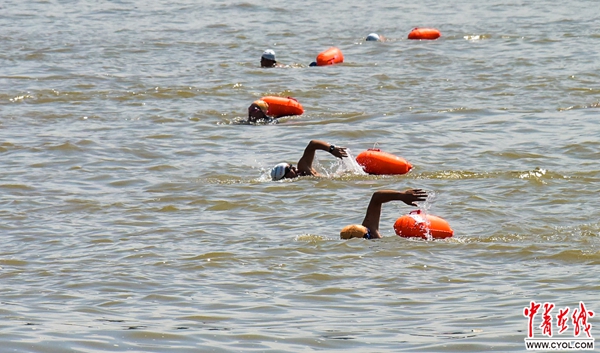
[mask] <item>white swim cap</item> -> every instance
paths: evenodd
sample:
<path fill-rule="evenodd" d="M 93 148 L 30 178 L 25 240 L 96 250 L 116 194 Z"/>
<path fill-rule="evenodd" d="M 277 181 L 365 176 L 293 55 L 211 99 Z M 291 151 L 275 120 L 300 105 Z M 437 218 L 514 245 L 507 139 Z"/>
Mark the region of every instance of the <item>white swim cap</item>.
<path fill-rule="evenodd" d="M 285 174 L 286 174 L 286 170 L 289 166 L 289 163 L 279 163 L 271 169 L 271 177 L 273 181 L 276 181 L 281 179 L 284 178 Z"/>
<path fill-rule="evenodd" d="M 379 41 L 380 39 L 379 35 L 376 33 L 371 33 L 367 36 L 366 41 Z"/>
<path fill-rule="evenodd" d="M 273 50 L 269 49 L 268 49 L 264 51 L 262 55 L 262 58 L 269 60 L 276 61 L 275 58 L 275 53 Z"/>

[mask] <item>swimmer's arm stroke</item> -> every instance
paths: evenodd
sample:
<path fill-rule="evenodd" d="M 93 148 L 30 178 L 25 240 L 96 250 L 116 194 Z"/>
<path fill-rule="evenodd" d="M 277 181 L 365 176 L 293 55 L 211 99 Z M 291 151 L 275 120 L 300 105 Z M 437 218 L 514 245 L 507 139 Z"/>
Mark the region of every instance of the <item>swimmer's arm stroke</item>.
<path fill-rule="evenodd" d="M 304 175 L 309 175 L 318 176 L 318 174 L 312 167 L 316 151 L 321 150 L 329 152 L 336 157 L 339 158 L 347 157 L 346 147 L 341 147 L 335 146 L 324 141 L 318 140 L 311 140 L 305 149 L 304 152 L 297 165 L 298 171 Z"/>
<path fill-rule="evenodd" d="M 418 206 L 415 202 L 426 200 L 427 196 L 426 192 L 421 189 L 410 189 L 405 191 L 385 190 L 376 191 L 372 196 L 367 209 L 365 217 L 362 223 L 362 225 L 366 227 L 370 230 L 372 238 L 381 238 L 379 231 L 379 227 L 382 204 L 392 201 L 401 201 L 408 205 L 417 207 Z"/>

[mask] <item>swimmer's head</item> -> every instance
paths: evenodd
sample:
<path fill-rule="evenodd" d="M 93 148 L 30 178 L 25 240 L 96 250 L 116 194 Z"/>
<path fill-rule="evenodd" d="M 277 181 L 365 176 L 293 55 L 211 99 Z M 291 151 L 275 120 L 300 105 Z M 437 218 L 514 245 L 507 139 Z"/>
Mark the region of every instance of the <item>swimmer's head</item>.
<path fill-rule="evenodd" d="M 261 67 L 273 67 L 277 63 L 275 57 L 275 53 L 272 49 L 268 49 L 263 52 L 263 53 L 261 57 Z"/>
<path fill-rule="evenodd" d="M 317 66 L 317 63 L 316 62 L 312 62 L 308 65 L 311 67 L 313 67 Z"/>
<path fill-rule="evenodd" d="M 286 178 L 295 178 L 299 176 L 297 169 L 288 163 L 279 163 L 271 169 L 270 175 L 273 181 L 277 181 Z"/>
<path fill-rule="evenodd" d="M 364 238 L 370 239 L 371 237 L 370 232 L 368 228 L 364 226 L 356 224 L 352 225 L 349 225 L 343 228 L 340 232 L 340 237 L 341 239 Z"/>
<path fill-rule="evenodd" d="M 380 36 L 376 33 L 371 33 L 366 37 L 366 41 L 380 41 Z"/>
<path fill-rule="evenodd" d="M 269 106 L 267 102 L 263 100 L 257 100 L 253 102 L 251 106 L 254 105 L 261 109 L 261 110 L 264 114 L 268 114 L 267 113 Z"/>
<path fill-rule="evenodd" d="M 249 121 L 255 121 L 259 120 L 264 119 L 268 120 L 267 111 L 268 113 L 268 107 L 269 107 L 268 103 L 262 100 L 255 100 L 248 108 L 248 117 Z"/>

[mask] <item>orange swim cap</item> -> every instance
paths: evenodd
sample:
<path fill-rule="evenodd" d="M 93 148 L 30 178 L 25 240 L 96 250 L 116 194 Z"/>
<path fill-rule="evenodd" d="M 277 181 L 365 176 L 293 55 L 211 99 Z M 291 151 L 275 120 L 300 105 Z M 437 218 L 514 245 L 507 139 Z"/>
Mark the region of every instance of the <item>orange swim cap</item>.
<path fill-rule="evenodd" d="M 369 233 L 369 230 L 364 226 L 356 224 L 352 225 L 349 225 L 343 228 L 340 232 L 340 238 L 343 239 L 362 238 Z"/>

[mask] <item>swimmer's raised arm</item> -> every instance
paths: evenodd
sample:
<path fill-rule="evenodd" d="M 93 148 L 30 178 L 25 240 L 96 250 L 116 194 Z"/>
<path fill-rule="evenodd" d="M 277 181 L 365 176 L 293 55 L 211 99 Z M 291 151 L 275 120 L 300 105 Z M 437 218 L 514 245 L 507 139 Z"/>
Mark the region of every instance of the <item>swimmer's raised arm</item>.
<path fill-rule="evenodd" d="M 339 158 L 347 157 L 348 155 L 345 147 L 339 147 L 320 140 L 311 140 L 305 149 L 303 154 L 299 161 L 298 160 L 297 168 L 301 176 L 302 175 L 319 175 L 312 167 L 316 151 L 316 150 L 320 150 L 327 151 L 336 157 Z"/>
<path fill-rule="evenodd" d="M 427 197 L 427 193 L 420 189 L 410 189 L 404 191 L 384 190 L 376 191 L 372 196 L 367 209 L 365 217 L 362 223 L 362 225 L 370 230 L 372 238 L 381 238 L 379 231 L 379 227 L 382 204 L 392 201 L 401 201 L 408 205 L 417 207 L 416 201 L 425 201 Z"/>

